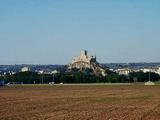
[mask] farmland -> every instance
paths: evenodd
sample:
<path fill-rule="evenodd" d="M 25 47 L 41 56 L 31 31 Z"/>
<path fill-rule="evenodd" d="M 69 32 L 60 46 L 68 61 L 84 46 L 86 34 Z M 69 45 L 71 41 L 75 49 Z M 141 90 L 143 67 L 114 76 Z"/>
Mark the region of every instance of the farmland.
<path fill-rule="evenodd" d="M 61 85 L 49 86 L 23 86 L 1 87 L 0 90 L 0 120 L 19 120 L 23 119 L 28 120 L 85 120 L 126 120 L 124 119 L 131 120 L 160 120 L 160 86 L 127 85 Z"/>

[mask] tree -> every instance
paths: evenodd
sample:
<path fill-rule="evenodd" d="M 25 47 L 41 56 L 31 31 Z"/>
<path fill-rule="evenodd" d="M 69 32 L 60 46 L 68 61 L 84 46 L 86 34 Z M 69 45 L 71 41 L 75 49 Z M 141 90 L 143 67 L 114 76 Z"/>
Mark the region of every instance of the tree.
<path fill-rule="evenodd" d="M 149 73 L 150 75 L 150 80 L 155 82 L 156 80 L 157 82 L 160 78 L 160 76 L 157 74 L 153 72 L 148 73 L 150 72 L 145 73 L 141 71 L 139 72 L 133 72 L 129 74 L 130 78 L 131 81 L 134 82 L 145 82 L 149 81 Z"/>

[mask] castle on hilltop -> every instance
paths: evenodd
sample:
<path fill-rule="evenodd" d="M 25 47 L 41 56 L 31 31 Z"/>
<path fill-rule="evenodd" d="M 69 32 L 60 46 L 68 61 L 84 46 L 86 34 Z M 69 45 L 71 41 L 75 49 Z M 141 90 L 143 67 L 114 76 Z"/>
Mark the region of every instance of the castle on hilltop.
<path fill-rule="evenodd" d="M 106 76 L 105 70 L 96 60 L 96 56 L 90 56 L 88 55 L 86 50 L 82 51 L 81 51 L 80 55 L 76 57 L 73 58 L 71 62 L 68 66 L 68 69 L 71 70 L 76 68 L 76 69 L 80 70 L 84 70 L 88 69 L 92 70 L 95 75 L 99 75 Z"/>

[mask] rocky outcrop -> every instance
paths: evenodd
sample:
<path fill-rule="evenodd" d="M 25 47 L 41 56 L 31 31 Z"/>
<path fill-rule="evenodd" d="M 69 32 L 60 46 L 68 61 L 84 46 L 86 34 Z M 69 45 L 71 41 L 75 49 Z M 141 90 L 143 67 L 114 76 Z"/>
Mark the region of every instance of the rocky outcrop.
<path fill-rule="evenodd" d="M 96 56 L 91 56 L 87 55 L 87 51 L 85 50 L 86 51 L 82 51 L 79 56 L 73 58 L 71 62 L 68 66 L 68 70 L 71 70 L 69 71 L 76 69 L 80 70 L 80 71 L 84 70 L 89 69 L 94 72 L 93 73 L 93 74 L 98 75 L 106 76 L 107 74 L 106 75 L 105 70 L 96 60 Z"/>

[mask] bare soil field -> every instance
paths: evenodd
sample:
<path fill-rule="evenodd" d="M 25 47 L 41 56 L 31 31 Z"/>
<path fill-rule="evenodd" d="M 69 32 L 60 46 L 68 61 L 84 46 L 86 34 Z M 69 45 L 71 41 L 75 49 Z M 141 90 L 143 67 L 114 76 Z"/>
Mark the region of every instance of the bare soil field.
<path fill-rule="evenodd" d="M 70 86 L 63 85 L 61 86 L 30 86 L 8 87 L 0 87 L 0 120 L 160 120 L 160 86 L 156 86 L 128 85 L 125 86 L 121 85 L 110 86 L 104 85 L 94 85 L 88 86 L 90 85 Z"/>

